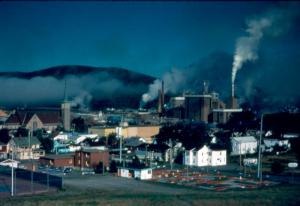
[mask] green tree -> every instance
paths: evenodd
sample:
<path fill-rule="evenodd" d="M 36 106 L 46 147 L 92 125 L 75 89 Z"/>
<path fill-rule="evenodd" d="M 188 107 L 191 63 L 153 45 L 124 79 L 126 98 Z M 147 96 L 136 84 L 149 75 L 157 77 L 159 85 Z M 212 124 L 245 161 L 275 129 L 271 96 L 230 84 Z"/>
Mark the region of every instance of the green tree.
<path fill-rule="evenodd" d="M 116 173 L 117 171 L 117 163 L 115 161 L 111 161 L 110 164 L 110 168 L 109 166 L 110 170 L 108 170 L 112 173 Z"/>
<path fill-rule="evenodd" d="M 52 139 L 48 138 L 39 138 L 40 141 L 43 149 L 44 149 L 46 153 L 50 153 L 53 149 L 54 143 Z"/>
<path fill-rule="evenodd" d="M 271 166 L 271 171 L 275 174 L 279 174 L 283 172 L 284 170 L 284 165 L 280 162 L 277 160 L 278 161 L 274 161 Z"/>
<path fill-rule="evenodd" d="M 103 165 L 103 162 L 100 161 L 98 165 L 96 166 L 95 171 L 97 173 L 103 173 L 104 171 L 102 170 L 106 170 L 105 169 Z"/>
<path fill-rule="evenodd" d="M 107 142 L 108 146 L 112 147 L 113 148 L 119 147 L 118 146 L 119 140 L 117 139 L 116 134 L 117 133 L 110 133 L 107 138 Z"/>
<path fill-rule="evenodd" d="M 75 132 L 77 132 L 82 133 L 86 131 L 85 123 L 83 118 L 79 117 L 72 120 L 72 125 L 74 125 Z"/>
<path fill-rule="evenodd" d="M 27 129 L 23 127 L 19 127 L 14 135 L 14 136 L 19 137 L 27 137 L 28 135 L 28 130 Z"/>
<path fill-rule="evenodd" d="M 10 139 L 9 130 L 5 128 L 3 129 L 1 129 L 0 132 L 0 141 L 6 144 L 8 143 Z"/>

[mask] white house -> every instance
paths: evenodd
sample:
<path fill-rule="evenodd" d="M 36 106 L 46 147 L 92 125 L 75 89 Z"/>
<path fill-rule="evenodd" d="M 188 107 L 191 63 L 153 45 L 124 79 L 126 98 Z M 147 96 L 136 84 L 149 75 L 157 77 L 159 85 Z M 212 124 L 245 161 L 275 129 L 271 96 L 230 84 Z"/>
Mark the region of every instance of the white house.
<path fill-rule="evenodd" d="M 251 154 L 256 153 L 258 144 L 256 138 L 252 136 L 241 136 L 239 137 L 233 137 L 231 138 L 232 150 L 231 155 L 236 155 Z"/>
<path fill-rule="evenodd" d="M 0 161 L 0 166 L 7 166 L 11 167 L 18 168 L 18 166 L 20 162 L 15 160 L 9 159 L 7 159 L 5 160 L 1 162 Z"/>
<path fill-rule="evenodd" d="M 281 140 L 277 139 L 264 139 L 263 141 L 265 148 L 264 146 L 264 151 L 268 152 L 272 152 L 273 151 L 275 146 L 278 145 L 279 147 L 283 147 L 286 151 L 290 150 L 291 146 L 290 141 L 289 143 L 289 139 L 285 139 Z"/>
<path fill-rule="evenodd" d="M 185 165 L 194 166 L 217 166 L 226 165 L 227 154 L 226 150 L 213 150 L 208 147 L 205 144 L 201 149 L 197 150 L 195 148 L 190 150 L 186 150 L 184 156 L 184 163 Z"/>
<path fill-rule="evenodd" d="M 122 167 L 118 168 L 118 176 L 122 177 L 131 178 L 136 178 L 142 180 L 152 179 L 152 168 L 129 168 Z"/>

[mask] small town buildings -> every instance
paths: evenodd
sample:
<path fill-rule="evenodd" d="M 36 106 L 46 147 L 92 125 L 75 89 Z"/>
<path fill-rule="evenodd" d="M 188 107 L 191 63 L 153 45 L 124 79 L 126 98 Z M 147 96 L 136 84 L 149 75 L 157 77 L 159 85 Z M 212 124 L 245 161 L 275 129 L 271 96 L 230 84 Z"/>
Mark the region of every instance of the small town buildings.
<path fill-rule="evenodd" d="M 5 143 L 0 141 L 0 159 L 6 159 L 8 156 L 8 143 Z"/>
<path fill-rule="evenodd" d="M 74 167 L 74 159 L 75 153 L 69 153 L 65 154 L 53 154 L 45 155 L 44 157 L 40 157 L 39 162 L 42 165 L 46 166 L 61 167 Z"/>
<path fill-rule="evenodd" d="M 119 167 L 118 170 L 118 176 L 123 177 L 130 178 L 134 178 L 142 180 L 147 180 L 152 179 L 152 168 L 135 168 Z"/>
<path fill-rule="evenodd" d="M 233 137 L 231 138 L 232 150 L 231 155 L 239 155 L 248 154 L 252 154 L 256 153 L 257 149 L 258 143 L 255 137 L 253 136 L 240 136 L 238 137 Z"/>
<path fill-rule="evenodd" d="M 12 112 L 5 122 L 4 126 L 3 127 L 11 130 L 12 129 L 17 129 L 20 127 L 24 127 L 29 130 L 34 131 L 38 129 L 44 129 L 48 131 L 51 131 L 55 129 L 59 125 L 61 125 L 60 111 L 54 110 L 17 110 L 13 112 Z"/>
<path fill-rule="evenodd" d="M 160 127 L 159 125 L 137 125 L 133 126 L 129 125 L 125 127 L 109 127 L 99 126 L 91 127 L 88 129 L 88 133 L 91 134 L 98 134 L 99 137 L 107 136 L 111 134 L 117 134 L 123 137 L 123 138 L 138 137 L 136 136 L 141 137 L 147 141 L 148 143 L 152 142 L 152 138 L 159 133 Z"/>
<path fill-rule="evenodd" d="M 74 162 L 74 166 L 76 167 L 83 168 L 96 168 L 99 164 L 101 162 L 103 163 L 104 167 L 108 167 L 109 165 L 109 152 L 107 149 L 99 148 L 88 147 L 84 147 L 80 150 L 75 152 Z"/>
<path fill-rule="evenodd" d="M 0 161 L 0 166 L 6 166 L 16 168 L 18 168 L 18 166 L 20 162 L 15 160 L 9 159 L 7 159 L 5 160 L 1 162 Z"/>
<path fill-rule="evenodd" d="M 283 151 L 287 151 L 290 150 L 291 146 L 291 142 L 290 144 L 289 139 L 276 139 L 264 138 L 263 141 L 264 147 L 264 151 L 269 152 L 273 152 L 273 151 L 275 147 L 276 146 L 281 147 Z"/>
<path fill-rule="evenodd" d="M 146 143 L 138 146 L 135 151 L 135 155 L 141 160 L 148 161 L 160 161 L 160 162 L 169 160 L 169 152 L 170 150 L 168 145 L 164 144 L 160 145 L 154 144 L 146 144 Z"/>
<path fill-rule="evenodd" d="M 223 149 L 212 149 L 205 145 L 202 148 L 198 149 L 194 148 L 190 150 L 186 150 L 184 154 L 184 165 L 195 166 L 219 166 L 226 165 L 227 163 L 227 151 Z"/>
<path fill-rule="evenodd" d="M 40 157 L 45 155 L 45 151 L 40 148 L 40 142 L 37 137 L 33 136 L 34 137 L 17 137 L 11 138 L 11 139 L 8 144 L 10 154 L 13 152 L 16 159 L 20 160 L 33 159 L 39 159 Z"/>

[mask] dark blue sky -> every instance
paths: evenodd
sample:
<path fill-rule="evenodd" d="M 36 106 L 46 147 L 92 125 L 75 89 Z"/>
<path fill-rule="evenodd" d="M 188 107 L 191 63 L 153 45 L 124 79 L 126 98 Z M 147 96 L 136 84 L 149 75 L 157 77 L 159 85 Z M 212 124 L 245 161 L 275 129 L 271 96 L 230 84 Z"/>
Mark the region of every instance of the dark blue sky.
<path fill-rule="evenodd" d="M 236 39 L 244 34 L 245 24 L 246 19 L 264 11 L 279 3 L 259 2 L 157 2 L 85 2 L 0 2 L 0 71 L 31 71 L 59 65 L 80 65 L 121 67 L 155 76 L 160 76 L 173 67 L 184 68 L 215 51 L 222 51 L 230 54 L 234 53 Z M 292 36 L 283 43 L 269 42 L 274 48 L 270 54 L 274 55 L 278 51 L 284 48 L 284 52 L 289 57 L 290 47 L 295 47 L 299 41 L 293 33 Z"/>

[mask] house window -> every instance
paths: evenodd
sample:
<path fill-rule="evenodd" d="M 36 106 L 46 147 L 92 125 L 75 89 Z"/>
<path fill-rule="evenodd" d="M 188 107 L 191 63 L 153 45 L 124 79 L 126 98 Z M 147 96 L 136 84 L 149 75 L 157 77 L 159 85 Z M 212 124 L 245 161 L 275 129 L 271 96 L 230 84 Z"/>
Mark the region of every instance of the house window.
<path fill-rule="evenodd" d="M 34 132 L 37 128 L 37 122 L 35 120 L 33 123 L 33 130 Z"/>
<path fill-rule="evenodd" d="M 153 172 L 150 170 L 148 170 L 148 174 L 151 174 Z"/>

